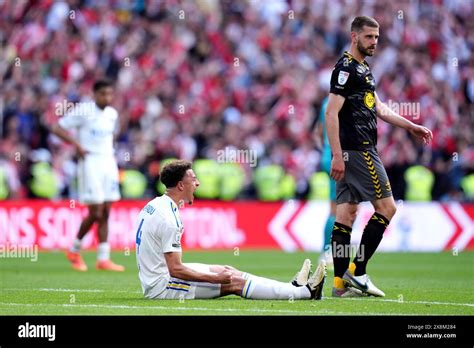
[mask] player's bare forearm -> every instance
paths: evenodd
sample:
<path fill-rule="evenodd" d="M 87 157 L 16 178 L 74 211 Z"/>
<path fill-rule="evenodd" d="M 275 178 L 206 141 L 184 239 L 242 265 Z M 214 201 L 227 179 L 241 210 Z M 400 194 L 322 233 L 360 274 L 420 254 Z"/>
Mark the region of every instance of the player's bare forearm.
<path fill-rule="evenodd" d="M 377 116 L 384 121 L 397 127 L 403 128 L 409 130 L 415 127 L 414 123 L 406 119 L 392 110 L 383 102 L 379 102 L 377 105 Z"/>
<path fill-rule="evenodd" d="M 326 127 L 328 138 L 333 156 L 331 163 L 330 175 L 334 180 L 339 181 L 343 179 L 345 170 L 342 153 L 342 149 L 339 136 L 339 112 L 344 104 L 345 98 L 339 95 L 330 93 L 326 113 Z"/>
<path fill-rule="evenodd" d="M 433 137 L 432 131 L 423 126 L 414 123 L 408 120 L 396 113 L 380 100 L 376 93 L 375 95 L 377 112 L 378 117 L 386 122 L 395 126 L 403 128 L 409 131 L 413 135 L 418 138 L 422 139 L 425 144 L 429 144 Z"/>
<path fill-rule="evenodd" d="M 407 130 L 413 129 L 416 125 L 395 112 L 384 103 L 380 99 L 376 92 L 375 94 L 376 108 L 377 116 L 384 121 L 397 127 L 403 128 Z"/>
<path fill-rule="evenodd" d="M 338 95 L 330 94 L 328 103 L 325 114 L 326 118 L 326 130 L 332 154 L 336 157 L 341 156 L 342 158 L 342 150 L 339 137 L 339 123 L 338 114 L 344 102 L 344 98 Z"/>
<path fill-rule="evenodd" d="M 77 153 L 80 158 L 84 158 L 84 157 L 87 153 L 87 151 L 82 147 L 78 141 L 71 136 L 70 136 L 68 132 L 60 126 L 59 125 L 55 125 L 51 128 L 51 132 L 57 136 L 64 141 L 71 144 L 75 146 Z"/>
<path fill-rule="evenodd" d="M 334 157 L 342 156 L 342 150 L 339 138 L 339 123 L 337 114 L 327 113 L 326 115 L 327 121 L 326 125 L 328 138 L 332 153 Z"/>
<path fill-rule="evenodd" d="M 174 268 L 169 269 L 171 276 L 177 278 L 187 281 L 205 282 L 214 283 L 220 283 L 216 276 L 216 274 L 212 274 L 202 273 L 190 268 L 183 264 L 172 267 Z"/>
<path fill-rule="evenodd" d="M 189 267 L 182 263 L 181 258 L 181 252 L 170 252 L 164 254 L 169 272 L 172 277 L 178 278 L 186 281 L 205 282 L 217 284 L 225 284 L 230 282 L 232 277 L 232 273 L 228 271 L 224 271 L 219 273 L 207 273 L 199 272 Z"/>
<path fill-rule="evenodd" d="M 79 146 L 79 144 L 76 139 L 75 139 L 65 130 L 60 126 L 56 124 L 51 127 L 51 132 L 57 136 L 62 140 L 77 147 Z"/>

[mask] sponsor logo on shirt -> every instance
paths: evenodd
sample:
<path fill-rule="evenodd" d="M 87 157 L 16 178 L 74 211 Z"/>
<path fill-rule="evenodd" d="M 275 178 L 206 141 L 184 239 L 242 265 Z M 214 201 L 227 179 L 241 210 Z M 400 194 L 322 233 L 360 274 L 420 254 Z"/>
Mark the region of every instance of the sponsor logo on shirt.
<path fill-rule="evenodd" d="M 375 103 L 375 99 L 373 93 L 369 91 L 365 93 L 364 99 L 364 103 L 367 108 L 372 109 Z"/>
<path fill-rule="evenodd" d="M 98 137 L 105 137 L 109 135 L 110 135 L 111 132 L 107 130 L 93 129 L 91 129 L 91 135 Z"/>

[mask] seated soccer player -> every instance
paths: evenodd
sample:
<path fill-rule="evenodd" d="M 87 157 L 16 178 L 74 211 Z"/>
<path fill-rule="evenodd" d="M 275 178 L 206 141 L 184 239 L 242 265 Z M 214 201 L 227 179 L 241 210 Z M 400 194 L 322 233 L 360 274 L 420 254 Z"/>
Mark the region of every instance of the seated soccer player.
<path fill-rule="evenodd" d="M 320 262 L 316 271 L 310 275 L 311 261 L 306 259 L 301 269 L 290 284 L 253 275 L 248 273 L 242 272 L 230 266 L 201 264 L 197 263 L 182 263 L 181 239 L 184 229 L 179 213 L 179 209 L 185 202 L 192 205 L 194 198 L 194 193 L 200 184 L 192 168 L 191 162 L 179 160 L 170 163 L 163 168 L 161 174 L 161 181 L 166 187 L 165 194 L 150 201 L 141 211 L 137 219 L 136 251 L 139 274 L 144 296 L 151 299 L 204 299 L 215 298 L 232 294 L 251 299 L 280 299 L 284 300 L 293 299 L 321 299 L 323 287 L 326 275 L 326 266 L 324 261 Z"/>

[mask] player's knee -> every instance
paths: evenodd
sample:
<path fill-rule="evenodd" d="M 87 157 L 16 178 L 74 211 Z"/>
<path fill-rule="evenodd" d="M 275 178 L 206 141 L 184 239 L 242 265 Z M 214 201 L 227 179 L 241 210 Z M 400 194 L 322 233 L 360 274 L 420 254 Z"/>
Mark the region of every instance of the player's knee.
<path fill-rule="evenodd" d="M 356 218 L 357 214 L 357 212 L 355 211 L 353 212 L 349 212 L 339 219 L 336 218 L 336 222 L 337 221 L 347 226 L 352 226 Z"/>
<path fill-rule="evenodd" d="M 93 220 L 97 221 L 101 221 L 103 218 L 103 210 L 101 209 L 94 209 L 89 212 L 89 215 Z"/>
<path fill-rule="evenodd" d="M 356 218 L 357 214 L 357 206 L 353 207 L 352 207 L 344 209 L 340 209 L 336 210 L 336 221 L 347 226 L 352 226 Z"/>
<path fill-rule="evenodd" d="M 392 204 L 388 209 L 388 213 L 387 211 L 388 217 L 386 218 L 391 219 L 392 219 L 392 218 L 395 214 L 397 210 L 397 208 L 395 204 Z"/>
<path fill-rule="evenodd" d="M 349 219 L 350 223 L 349 226 L 352 226 L 353 225 L 355 220 L 357 216 L 357 210 L 354 211 L 349 213 Z"/>
<path fill-rule="evenodd" d="M 377 212 L 385 217 L 389 220 L 391 220 L 394 215 L 395 215 L 397 208 L 395 204 L 391 203 L 392 204 L 387 204 L 380 208 L 379 208 Z"/>

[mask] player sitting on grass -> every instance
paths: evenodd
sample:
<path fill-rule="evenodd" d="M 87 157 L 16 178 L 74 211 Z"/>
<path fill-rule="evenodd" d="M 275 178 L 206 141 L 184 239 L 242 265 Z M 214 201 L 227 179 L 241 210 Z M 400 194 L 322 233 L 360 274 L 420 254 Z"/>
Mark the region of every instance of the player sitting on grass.
<path fill-rule="evenodd" d="M 194 194 L 200 183 L 193 171 L 191 162 L 179 160 L 172 162 L 164 167 L 161 173 L 161 180 L 166 187 L 165 194 L 150 201 L 141 211 L 137 219 L 136 250 L 139 277 L 145 297 L 151 299 L 209 299 L 234 294 L 245 298 L 256 299 L 286 299 L 321 299 L 323 286 L 326 275 L 326 268 L 324 260 L 319 264 L 316 271 L 310 276 L 311 262 L 307 259 L 291 284 L 252 275 L 248 273 L 242 272 L 230 266 L 216 265 L 209 265 L 197 263 L 182 263 L 181 239 L 184 229 L 178 209 L 186 203 L 193 204 Z"/>

